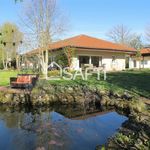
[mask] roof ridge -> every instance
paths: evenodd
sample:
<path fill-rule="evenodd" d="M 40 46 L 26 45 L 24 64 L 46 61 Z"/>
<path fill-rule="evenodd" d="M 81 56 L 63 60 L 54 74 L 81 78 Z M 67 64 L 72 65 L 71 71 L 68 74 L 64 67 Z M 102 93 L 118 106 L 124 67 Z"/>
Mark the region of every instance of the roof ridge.
<path fill-rule="evenodd" d="M 118 43 L 113 43 L 115 42 L 105 40 L 100 38 L 95 37 L 84 34 L 79 34 L 81 35 L 78 35 L 65 39 L 58 41 L 52 43 L 52 44 L 56 44 L 60 42 L 64 42 L 74 39 L 84 37 L 93 38 L 91 39 L 101 40 L 101 41 L 113 44 L 122 46 L 126 48 L 133 48 L 126 45 Z"/>
<path fill-rule="evenodd" d="M 66 41 L 79 37 L 83 35 L 81 34 L 82 35 L 78 35 L 74 36 L 64 39 L 58 41 L 52 42 L 52 44 L 60 42 Z"/>
<path fill-rule="evenodd" d="M 99 40 L 109 43 L 118 45 L 123 46 L 127 48 L 132 48 L 124 44 L 117 43 L 110 41 L 109 41 L 99 38 L 87 35 L 84 35 L 84 36 L 98 40 Z"/>

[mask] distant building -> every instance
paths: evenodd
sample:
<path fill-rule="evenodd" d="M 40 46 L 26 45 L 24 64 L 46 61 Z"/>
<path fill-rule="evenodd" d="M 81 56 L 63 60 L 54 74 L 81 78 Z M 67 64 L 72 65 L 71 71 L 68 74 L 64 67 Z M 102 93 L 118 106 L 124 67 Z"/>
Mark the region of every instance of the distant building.
<path fill-rule="evenodd" d="M 130 68 L 150 68 L 150 47 L 146 47 L 144 48 L 140 51 L 141 53 L 141 59 L 139 60 L 134 57 L 131 59 L 130 64 Z"/>

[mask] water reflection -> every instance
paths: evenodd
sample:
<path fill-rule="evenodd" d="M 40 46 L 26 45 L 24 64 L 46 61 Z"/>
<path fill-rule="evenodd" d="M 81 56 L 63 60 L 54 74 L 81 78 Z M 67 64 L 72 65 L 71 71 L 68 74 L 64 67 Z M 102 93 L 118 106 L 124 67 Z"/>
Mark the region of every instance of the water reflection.
<path fill-rule="evenodd" d="M 0 109 L 0 149 L 21 150 L 28 150 L 32 149 L 43 150 L 47 149 L 52 150 L 77 150 L 75 149 L 82 150 L 88 150 L 95 149 L 96 145 L 102 144 L 106 143 L 108 137 L 112 136 L 121 125 L 127 118 L 124 116 L 120 115 L 113 111 L 87 110 L 89 111 L 79 108 L 65 106 L 63 107 L 57 107 L 49 108 L 49 110 L 43 110 L 39 109 L 38 111 L 32 112 L 16 111 L 14 112 L 6 111 L 6 109 Z"/>

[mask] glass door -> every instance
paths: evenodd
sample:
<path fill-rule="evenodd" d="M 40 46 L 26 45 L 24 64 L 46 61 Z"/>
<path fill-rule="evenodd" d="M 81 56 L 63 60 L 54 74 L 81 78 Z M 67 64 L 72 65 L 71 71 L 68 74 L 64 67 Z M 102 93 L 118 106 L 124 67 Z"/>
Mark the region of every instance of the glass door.
<path fill-rule="evenodd" d="M 94 67 L 99 67 L 99 59 L 100 61 L 99 56 L 91 56 L 91 65 L 92 63 Z"/>

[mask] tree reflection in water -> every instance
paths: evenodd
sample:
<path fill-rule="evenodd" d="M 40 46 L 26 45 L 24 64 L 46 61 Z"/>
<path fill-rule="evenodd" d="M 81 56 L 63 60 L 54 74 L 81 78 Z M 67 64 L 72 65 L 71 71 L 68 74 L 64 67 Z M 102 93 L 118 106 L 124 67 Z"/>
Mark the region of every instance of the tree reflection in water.
<path fill-rule="evenodd" d="M 53 106 L 52 108 L 46 109 L 42 109 L 38 108 L 38 109 L 26 112 L 27 111 L 17 111 L 11 112 L 8 110 L 1 108 L 0 113 L 0 131 L 3 130 L 4 132 L 3 137 L 0 136 L 0 149 L 9 149 L 13 150 L 18 149 L 24 150 L 29 149 L 45 150 L 50 149 L 58 150 L 56 149 L 82 149 L 82 147 L 87 149 L 92 149 L 98 144 L 104 144 L 109 136 L 113 134 L 116 130 L 127 118 L 123 116 L 121 116 L 116 113 L 107 110 L 102 112 L 102 109 L 94 109 L 88 110 L 80 107 L 66 106 L 57 107 Z M 109 123 L 109 119 L 115 119 L 114 122 Z M 2 122 L 4 123 L 3 127 L 1 127 Z M 105 133 L 106 130 L 110 133 Z M 6 144 L 6 146 L 3 145 Z"/>

